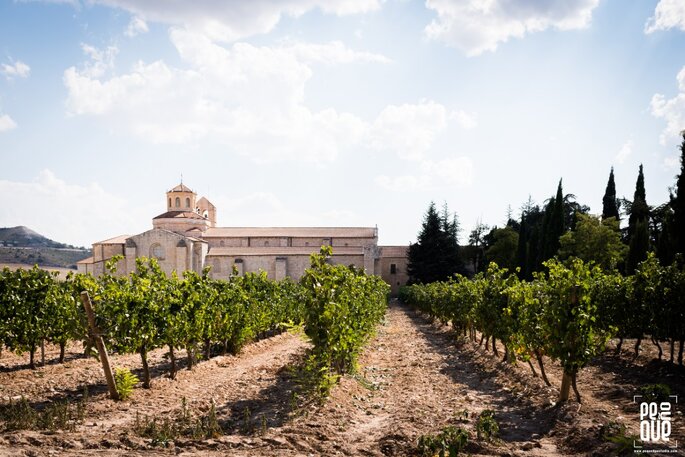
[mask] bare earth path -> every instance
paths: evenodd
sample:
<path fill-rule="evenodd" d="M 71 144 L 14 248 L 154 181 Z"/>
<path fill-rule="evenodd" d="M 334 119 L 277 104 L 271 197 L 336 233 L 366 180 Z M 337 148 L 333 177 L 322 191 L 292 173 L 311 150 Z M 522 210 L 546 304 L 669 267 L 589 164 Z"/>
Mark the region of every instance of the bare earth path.
<path fill-rule="evenodd" d="M 573 402 L 564 406 L 555 405 L 559 373 L 550 363 L 548 369 L 554 388 L 550 388 L 531 375 L 527 366 L 502 363 L 499 358 L 470 343 L 459 343 L 453 332 L 438 323 L 432 323 L 408 308 L 393 302 L 379 330 L 360 355 L 358 375 L 343 377 L 326 401 L 294 409 L 297 386 L 289 367 L 298 363 L 308 345 L 297 335 L 283 334 L 248 345 L 239 356 L 217 357 L 197 365 L 192 371 L 181 370 L 174 381 L 162 374 L 167 365 L 162 348 L 150 354 L 155 373 L 152 390 L 136 389 L 132 401 L 116 403 L 107 399 L 97 361 L 72 355 L 65 365 L 51 364 L 32 372 L 21 365 L 25 360 L 10 354 L 0 358 L 0 397 L 23 395 L 34 405 L 77 395 L 85 385 L 92 391 L 85 422 L 72 432 L 21 431 L 0 433 L 0 456 L 87 455 L 110 456 L 166 455 L 305 456 L 332 455 L 368 456 L 415 455 L 419 436 L 436 433 L 448 425 L 461 427 L 471 434 L 467 452 L 475 456 L 536 456 L 609 455 L 610 446 L 597 439 L 599 427 L 611 419 L 635 426 L 630 398 L 636 386 L 657 381 L 650 374 L 665 366 L 650 364 L 648 358 L 635 364 L 625 357 L 603 356 L 579 377 L 580 390 L 586 395 L 582 407 Z M 183 438 L 165 444 L 138 437 L 132 429 L 136 417 L 172 418 L 180 410 L 181 398 L 186 398 L 191 411 L 207 411 L 212 400 L 224 434 L 216 439 L 198 440 Z M 492 409 L 500 426 L 500 438 L 490 443 L 476 439 L 476 419 L 483 409 Z M 136 355 L 114 356 L 114 365 L 136 368 L 140 365 Z M 664 372 L 671 385 L 685 385 L 682 370 L 669 368 Z M 682 435 L 682 414 L 673 429 Z"/>
<path fill-rule="evenodd" d="M 343 379 L 324 406 L 280 429 L 270 431 L 269 435 L 279 436 L 289 444 L 283 450 L 295 447 L 304 453 L 319 455 L 405 455 L 412 452 L 420 435 L 438 431 L 449 423 L 473 431 L 476 416 L 484 409 L 494 409 L 503 430 L 503 441 L 497 444 L 475 445 L 470 448 L 473 454 L 498 455 L 526 448 L 526 455 L 562 455 L 550 439 L 540 439 L 549 424 L 544 420 L 545 412 L 535 413 L 523 399 L 518 400 L 507 387 L 498 384 L 479 368 L 469 355 L 458 357 L 453 336 L 430 324 L 406 308 L 396 304 L 389 308 L 385 324 L 380 327 L 377 335 L 364 350 L 360 360 L 362 381 L 348 377 Z"/>

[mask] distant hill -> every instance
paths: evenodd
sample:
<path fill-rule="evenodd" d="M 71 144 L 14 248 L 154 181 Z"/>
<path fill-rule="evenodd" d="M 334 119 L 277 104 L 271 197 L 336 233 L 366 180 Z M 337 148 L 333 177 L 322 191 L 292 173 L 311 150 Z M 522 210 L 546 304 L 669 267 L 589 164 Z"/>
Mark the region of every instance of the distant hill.
<path fill-rule="evenodd" d="M 73 246 L 53 241 L 24 226 L 18 226 L 16 227 L 0 228 L 0 246 L 25 247 L 38 247 L 61 248 L 75 248 Z"/>
<path fill-rule="evenodd" d="M 68 268 L 76 268 L 76 262 L 90 256 L 91 250 L 53 241 L 24 226 L 0 228 L 0 263 L 23 264 Z"/>

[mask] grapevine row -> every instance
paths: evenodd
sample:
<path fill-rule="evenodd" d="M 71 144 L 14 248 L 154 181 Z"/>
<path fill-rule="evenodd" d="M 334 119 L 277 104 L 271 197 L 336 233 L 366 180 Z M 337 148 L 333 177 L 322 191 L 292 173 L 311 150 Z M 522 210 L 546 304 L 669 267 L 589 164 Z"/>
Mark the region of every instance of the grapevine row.
<path fill-rule="evenodd" d="M 149 351 L 162 347 L 169 348 L 170 376 L 175 377 L 177 365 L 176 350 L 185 348 L 190 369 L 198 356 L 209 358 L 213 348 L 221 348 L 225 352 L 237 353 L 248 341 L 289 326 L 302 324 L 313 345 L 309 360 L 323 382 L 351 369 L 361 346 L 384 314 L 388 287 L 381 279 L 350 267 L 329 265 L 330 247 L 324 247 L 320 254 L 312 255 L 312 264 L 298 284 L 288 279 L 280 281 L 269 280 L 264 272 L 233 276 L 227 281 L 210 279 L 208 267 L 200 274 L 191 271 L 167 276 L 154 259 L 138 258 L 136 271 L 126 276 L 116 275 L 116 257 L 107 264 L 107 273 L 96 278 L 90 275 L 71 274 L 63 281 L 58 281 L 54 275 L 38 268 L 11 271 L 6 268 L 0 272 L 0 345 L 18 353 L 29 352 L 30 366 L 35 369 L 34 354 L 42 341 L 59 344 L 61 348 L 60 363 L 64 357 L 64 347 L 68 341 L 89 341 L 85 316 L 79 300 L 80 291 L 87 291 L 92 299 L 96 313 L 96 324 L 109 348 L 117 353 L 138 353 L 141 358 L 144 387 L 150 387 Z"/>
<path fill-rule="evenodd" d="M 681 305 L 685 292 L 685 272 L 675 264 L 663 268 L 651 254 L 630 277 L 604 271 L 599 267 L 576 259 L 563 263 L 553 259 L 545 263 L 546 272 L 536 273 L 532 281 L 519 280 L 516 274 L 491 263 L 486 271 L 470 279 L 458 276 L 445 282 L 409 286 L 401 289 L 401 299 L 444 323 L 451 322 L 454 328 L 467 334 L 475 341 L 477 331 L 481 332 L 487 348 L 490 340 L 496 353 L 495 341 L 499 340 L 505 348 L 505 359 L 511 361 L 519 359 L 528 362 L 535 373 L 531 360 L 537 361 L 544 380 L 549 385 L 544 369 L 543 355 L 560 363 L 564 373 L 560 399 L 567 400 L 571 385 L 579 402 L 581 398 L 576 386 L 577 373 L 604 349 L 609 339 L 615 336 L 619 338 L 617 353 L 624 338 L 636 338 L 635 355 L 643 338 L 649 336 L 659 348 L 659 358 L 663 355 L 660 341 L 671 340 L 671 363 L 675 342 L 680 342 L 678 359 L 681 364 L 685 334 L 685 308 Z"/>

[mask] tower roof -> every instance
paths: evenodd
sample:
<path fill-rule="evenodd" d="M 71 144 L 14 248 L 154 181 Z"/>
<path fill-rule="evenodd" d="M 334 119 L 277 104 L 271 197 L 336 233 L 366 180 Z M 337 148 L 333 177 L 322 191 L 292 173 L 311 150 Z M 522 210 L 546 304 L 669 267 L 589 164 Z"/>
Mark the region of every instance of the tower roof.
<path fill-rule="evenodd" d="M 171 189 L 169 192 L 189 192 L 194 193 L 194 191 L 182 183 L 180 183 L 180 184 Z"/>

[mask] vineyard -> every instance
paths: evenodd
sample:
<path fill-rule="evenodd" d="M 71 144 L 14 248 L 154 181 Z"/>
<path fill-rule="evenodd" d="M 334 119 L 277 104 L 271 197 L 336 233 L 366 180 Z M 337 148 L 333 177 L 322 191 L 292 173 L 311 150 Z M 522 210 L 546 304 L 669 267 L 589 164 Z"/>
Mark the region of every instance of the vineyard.
<path fill-rule="evenodd" d="M 495 265 L 473 279 L 458 277 L 449 281 L 406 287 L 401 299 L 417 311 L 395 301 L 386 309 L 388 285 L 351 267 L 329 264 L 330 248 L 322 248 L 300 282 L 269 280 L 265 274 L 234 275 L 229 281 L 212 280 L 208 273 L 166 277 L 154 260 L 139 259 L 136 273 L 117 277 L 112 261 L 109 274 L 96 278 L 74 274 L 62 282 L 40 269 L 4 271 L 0 275 L 3 353 L 0 359 L 0 455 L 46 455 L 54 451 L 68 455 L 147 455 L 150 451 L 166 455 L 435 455 L 441 452 L 469 455 L 609 455 L 622 452 L 639 431 L 632 394 L 682 394 L 685 378 L 681 365 L 683 321 L 677 303 L 683 292 L 684 274 L 675 267 L 662 267 L 651 257 L 631 276 L 614 275 L 578 261 L 567 263 L 547 262 L 547 270 L 528 282 Z M 94 354 L 93 337 L 102 336 L 109 350 L 122 400 L 109 399 L 100 364 Z M 98 335 L 90 335 L 79 294 L 85 290 L 93 301 Z M 673 437 L 683 440 L 682 414 L 674 417 Z"/>
<path fill-rule="evenodd" d="M 598 266 L 575 259 L 568 264 L 563 264 L 554 259 L 546 262 L 547 273 L 535 273 L 533 281 L 519 280 L 516 274 L 491 263 L 486 272 L 470 280 L 463 277 L 448 281 L 406 287 L 402 292 L 402 299 L 444 323 L 451 323 L 455 329 L 476 341 L 476 330 L 482 335 L 478 344 L 488 348 L 491 340 L 493 352 L 497 353 L 495 341 L 499 340 L 504 347 L 504 361 L 518 360 L 529 363 L 531 371 L 536 374 L 531 358 L 538 363 L 542 378 L 549 385 L 543 362 L 543 354 L 560 363 L 564 374 L 559 400 L 568 400 L 571 385 L 579 403 L 582 399 L 576 383 L 577 373 L 606 348 L 607 341 L 616 335 L 619 339 L 615 352 L 620 353 L 624 338 L 635 338 L 634 357 L 638 356 L 642 340 L 648 336 L 658 349 L 658 360 L 664 357 L 662 343 L 670 348 L 669 363 L 674 364 L 677 344 L 677 364 L 683 365 L 683 341 L 685 337 L 685 310 L 682 306 L 682 298 L 685 294 L 685 273 L 675 264 L 663 268 L 652 254 L 641 264 L 634 275 L 625 277 L 616 272 L 605 272 Z"/>

